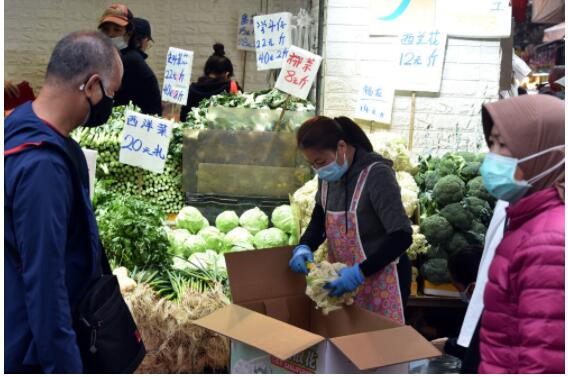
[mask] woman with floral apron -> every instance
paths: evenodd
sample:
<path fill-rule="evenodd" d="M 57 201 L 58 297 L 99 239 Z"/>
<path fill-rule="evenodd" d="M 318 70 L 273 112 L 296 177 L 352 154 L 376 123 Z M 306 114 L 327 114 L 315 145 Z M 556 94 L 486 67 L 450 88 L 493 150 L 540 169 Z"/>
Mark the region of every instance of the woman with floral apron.
<path fill-rule="evenodd" d="M 412 242 L 412 229 L 403 207 L 398 184 L 390 161 L 373 152 L 371 143 L 361 128 L 346 116 L 334 119 L 319 116 L 306 121 L 298 131 L 298 146 L 317 173 L 320 179 L 315 206 L 310 223 L 298 246 L 294 250 L 289 266 L 296 272 L 307 273 L 306 263 L 313 262 L 313 253 L 326 238 L 329 243 L 329 262 L 341 262 L 348 266 L 339 272 L 339 277 L 327 285 L 330 296 L 338 296 L 357 290 L 355 302 L 358 306 L 377 313 L 398 323 L 404 324 L 404 306 L 410 290 L 411 265 L 405 252 Z"/>

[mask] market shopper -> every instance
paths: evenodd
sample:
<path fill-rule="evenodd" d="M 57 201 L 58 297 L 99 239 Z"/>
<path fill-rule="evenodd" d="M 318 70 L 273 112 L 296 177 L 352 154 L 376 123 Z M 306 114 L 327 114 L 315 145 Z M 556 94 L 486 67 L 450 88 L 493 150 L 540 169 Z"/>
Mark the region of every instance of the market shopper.
<path fill-rule="evenodd" d="M 517 97 L 484 105 L 482 109 L 483 130 L 490 150 L 481 168 L 484 184 L 494 197 L 510 202 L 503 239 L 497 249 L 489 271 L 489 278 L 484 295 L 484 312 L 481 320 L 480 341 L 481 360 L 479 373 L 563 373 L 565 356 L 564 319 L 565 315 L 564 290 L 565 262 L 564 147 L 565 129 L 564 102 L 547 94 Z"/>
<path fill-rule="evenodd" d="M 478 246 L 470 246 L 455 253 L 448 258 L 448 270 L 454 287 L 459 290 L 461 298 L 464 302 L 469 303 L 471 299 L 476 283 L 476 278 L 482 257 L 483 249 Z M 474 336 L 469 347 L 462 347 L 457 343 L 458 339 L 457 337 L 435 339 L 431 343 L 444 353 L 459 358 L 462 362 L 460 373 L 465 374 L 469 374 L 476 373 L 479 365 L 480 356 L 479 351 L 479 333 L 477 332 Z"/>
<path fill-rule="evenodd" d="M 122 84 L 115 96 L 115 106 L 127 105 L 130 102 L 139 107 L 141 112 L 145 114 L 162 116 L 161 93 L 156 76 L 150 67 L 146 62 L 148 56 L 146 52 L 150 47 L 153 42 L 150 24 L 147 20 L 135 17 L 131 20 L 134 26 L 134 31 L 130 39 L 128 47 L 120 51 L 124 67 L 124 75 L 122 80 Z"/>
<path fill-rule="evenodd" d="M 98 32 L 75 32 L 66 36 L 57 43 L 49 61 L 44 84 L 36 100 L 19 106 L 5 121 L 4 137 L 5 189 L 4 209 L 5 249 L 4 256 L 5 308 L 4 363 L 6 373 L 81 373 L 83 368 L 72 320 L 72 313 L 90 285 L 101 276 L 101 253 L 97 226 L 89 194 L 87 163 L 79 145 L 70 137 L 70 133 L 81 124 L 91 128 L 105 123 L 112 111 L 112 97 L 120 85 L 122 73 L 122 62 L 110 39 Z"/>
<path fill-rule="evenodd" d="M 109 37 L 117 48 L 121 51 L 127 48 L 128 46 L 134 30 L 134 25 L 132 21 L 133 15 L 129 8 L 125 4 L 113 3 L 105 10 L 100 18 L 98 28 L 101 32 Z"/>
<path fill-rule="evenodd" d="M 306 262 L 313 262 L 312 251 L 317 249 L 324 240 L 328 239 L 330 261 L 346 263 L 348 267 L 340 271 L 340 277 L 329 284 L 330 295 L 337 296 L 359 289 L 355 301 L 360 307 L 379 313 L 396 322 L 404 323 L 404 305 L 410 293 L 411 267 L 406 251 L 412 242 L 412 231 L 410 222 L 404 210 L 392 162 L 373 152 L 371 143 L 361 128 L 348 117 L 332 118 L 317 116 L 303 123 L 297 134 L 297 145 L 319 176 L 319 185 L 316 197 L 316 205 L 309 224 L 297 247 L 293 251 L 289 266 L 296 272 L 307 273 Z"/>
<path fill-rule="evenodd" d="M 191 84 L 189 90 L 187 104 L 181 108 L 180 121 L 185 121 L 191 109 L 197 107 L 203 99 L 207 99 L 214 95 L 220 94 L 224 92 L 236 94 L 241 89 L 236 81 L 230 79 L 234 74 L 232 62 L 225 55 L 224 45 L 220 43 L 216 43 L 213 47 L 214 53 L 208 59 L 204 67 L 204 75 L 199 78 L 197 82 Z"/>

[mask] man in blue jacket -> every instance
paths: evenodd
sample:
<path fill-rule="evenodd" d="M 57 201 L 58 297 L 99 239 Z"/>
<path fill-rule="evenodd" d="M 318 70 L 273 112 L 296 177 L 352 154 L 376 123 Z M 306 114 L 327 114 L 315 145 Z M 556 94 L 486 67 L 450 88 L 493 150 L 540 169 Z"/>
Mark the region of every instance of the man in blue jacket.
<path fill-rule="evenodd" d="M 37 99 L 19 106 L 5 121 L 4 231 L 5 235 L 4 270 L 5 287 L 4 314 L 5 372 L 81 373 L 83 369 L 73 325 L 73 310 L 88 288 L 101 274 L 101 252 L 97 227 L 90 199 L 86 161 L 79 146 L 68 134 L 80 125 L 93 126 L 104 124 L 111 114 L 114 94 L 120 85 L 123 71 L 120 55 L 109 38 L 98 32 L 76 32 L 68 35 L 58 42 L 49 61 L 44 84 Z"/>

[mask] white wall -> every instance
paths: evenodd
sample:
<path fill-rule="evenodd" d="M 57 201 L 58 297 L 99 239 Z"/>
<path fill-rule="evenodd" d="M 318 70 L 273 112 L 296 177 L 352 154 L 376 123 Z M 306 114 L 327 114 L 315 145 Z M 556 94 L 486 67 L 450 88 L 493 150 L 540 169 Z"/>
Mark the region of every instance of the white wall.
<path fill-rule="evenodd" d="M 155 72 L 161 84 L 167 50 L 171 46 L 193 50 L 195 54 L 192 76 L 192 81 L 201 75 L 206 59 L 213 53 L 212 46 L 215 42 L 224 43 L 227 55 L 232 60 L 235 70 L 235 77 L 239 82 L 243 82 L 243 70 L 244 52 L 236 49 L 236 38 L 238 13 L 241 9 L 260 10 L 262 0 L 123 0 L 131 9 L 134 15 L 150 20 L 155 45 L 149 52 L 148 62 Z M 115 1 L 109 0 L 5 0 L 5 77 L 17 83 L 26 79 L 37 92 L 41 86 L 51 52 L 57 41 L 67 33 L 79 30 L 94 30 L 98 25 L 98 20 L 106 7 Z M 246 90 L 266 89 L 266 72 L 256 72 L 255 52 L 248 52 L 247 56 L 245 86 Z M 296 14 L 301 7 L 308 8 L 310 0 L 269 0 L 266 13 L 286 10 Z"/>
<path fill-rule="evenodd" d="M 499 40 L 476 40 L 449 38 L 440 94 L 432 95 L 419 93 L 416 100 L 416 110 L 414 140 L 414 151 L 421 153 L 442 153 L 455 150 L 476 150 L 485 148 L 481 125 L 481 104 L 498 100 L 501 52 Z M 359 87 L 363 72 L 388 69 L 394 37 L 369 37 L 367 29 L 367 20 L 368 0 L 328 0 L 324 49 L 324 84 L 323 111 L 325 115 L 334 116 L 343 115 L 350 116 L 354 115 Z M 388 127 L 377 123 L 359 122 L 373 131 L 380 130 L 389 130 L 408 138 L 410 114 L 410 92 L 396 92 L 393 110 L 392 126 Z"/>

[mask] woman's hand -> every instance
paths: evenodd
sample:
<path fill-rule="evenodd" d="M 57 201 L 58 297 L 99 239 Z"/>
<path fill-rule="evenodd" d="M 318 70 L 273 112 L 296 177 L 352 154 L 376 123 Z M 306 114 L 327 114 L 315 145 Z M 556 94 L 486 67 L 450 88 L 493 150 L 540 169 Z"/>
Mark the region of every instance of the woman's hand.
<path fill-rule="evenodd" d="M 338 278 L 331 282 L 326 284 L 324 288 L 329 290 L 329 296 L 338 297 L 346 293 L 352 292 L 358 288 L 364 281 L 364 277 L 359 267 L 359 264 L 352 265 L 354 266 L 344 268 L 339 271 L 339 278 Z"/>
<path fill-rule="evenodd" d="M 306 265 L 308 263 L 314 263 L 313 253 L 310 248 L 306 245 L 299 245 L 293 250 L 293 254 L 290 260 L 289 265 L 291 269 L 295 272 L 299 273 L 308 274 L 308 269 Z"/>
<path fill-rule="evenodd" d="M 448 339 L 446 336 L 445 338 L 441 338 L 435 339 L 431 341 L 431 344 L 437 348 L 440 352 L 445 353 L 444 348 L 445 350 L 445 346 L 448 340 Z"/>

